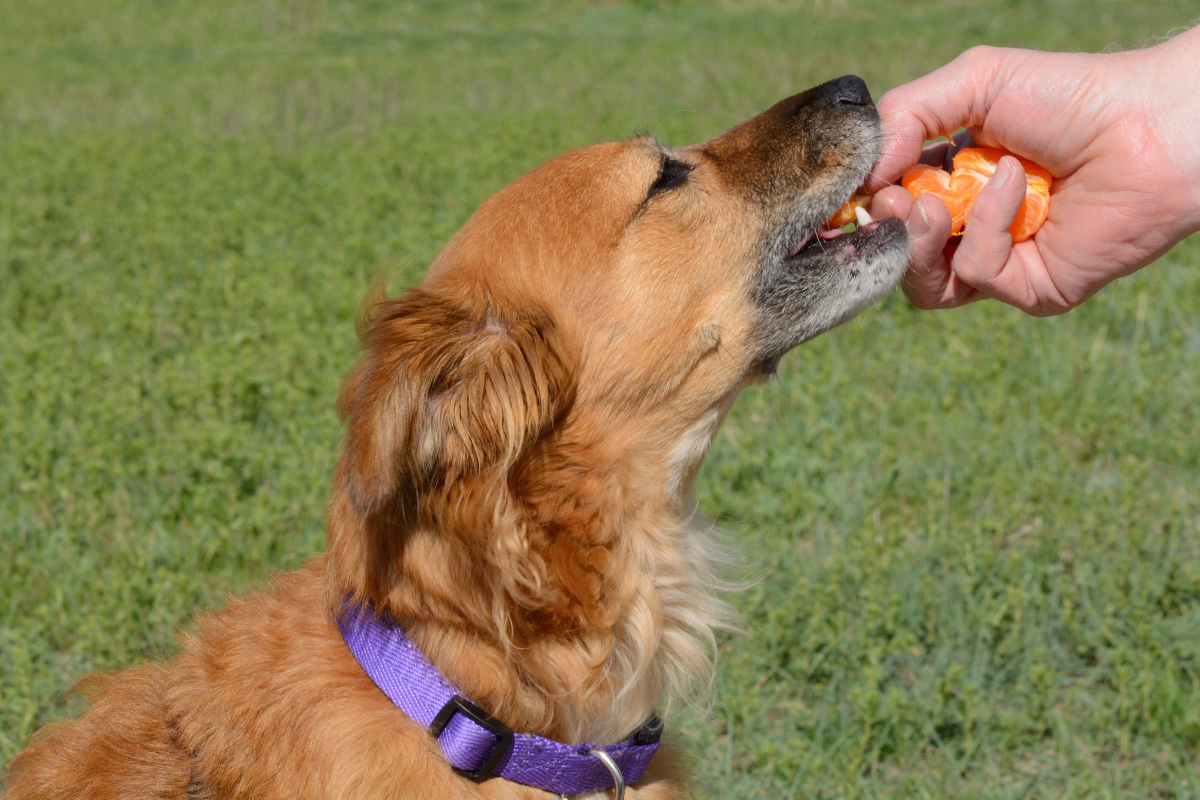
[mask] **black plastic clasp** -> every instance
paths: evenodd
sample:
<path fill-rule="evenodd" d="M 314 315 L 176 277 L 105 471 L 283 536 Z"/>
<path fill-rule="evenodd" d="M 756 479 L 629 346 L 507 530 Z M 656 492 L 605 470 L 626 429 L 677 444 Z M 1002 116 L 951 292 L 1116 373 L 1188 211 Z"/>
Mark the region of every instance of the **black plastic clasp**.
<path fill-rule="evenodd" d="M 495 736 L 497 740 L 491 752 L 480 767 L 474 770 L 461 769 L 451 765 L 455 772 L 475 782 L 480 782 L 489 777 L 502 758 L 506 755 L 513 745 L 514 731 L 461 696 L 455 696 L 445 704 L 435 717 L 429 727 L 430 734 L 437 740 L 456 713 L 460 713 Z"/>
<path fill-rule="evenodd" d="M 657 714 L 653 714 L 633 736 L 635 745 L 646 745 L 659 743 L 661 739 L 664 729 L 664 722 Z"/>

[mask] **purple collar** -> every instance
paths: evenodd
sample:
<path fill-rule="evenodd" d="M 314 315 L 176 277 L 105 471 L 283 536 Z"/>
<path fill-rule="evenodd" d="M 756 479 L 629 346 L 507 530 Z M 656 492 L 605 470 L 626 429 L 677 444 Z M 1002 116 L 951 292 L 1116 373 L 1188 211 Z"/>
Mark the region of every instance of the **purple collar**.
<path fill-rule="evenodd" d="M 337 621 L 346 644 L 367 675 L 404 714 L 429 729 L 452 768 L 458 773 L 478 782 L 493 775 L 558 794 L 571 795 L 614 788 L 614 776 L 595 751 L 604 752 L 619 769 L 627 785 L 638 781 L 657 750 L 663 723 L 654 715 L 630 740 L 605 746 L 587 744 L 571 745 L 530 734 L 516 733 L 465 699 L 455 686 L 449 683 L 398 626 L 365 608 L 346 608 Z"/>

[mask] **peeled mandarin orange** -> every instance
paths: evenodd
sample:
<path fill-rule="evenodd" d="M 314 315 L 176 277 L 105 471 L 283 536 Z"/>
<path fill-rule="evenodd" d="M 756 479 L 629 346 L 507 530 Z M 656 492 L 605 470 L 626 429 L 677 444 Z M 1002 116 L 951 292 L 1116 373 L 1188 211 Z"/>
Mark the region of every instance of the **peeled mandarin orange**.
<path fill-rule="evenodd" d="M 857 221 L 858 217 L 857 209 L 869 210 L 871 197 L 855 195 L 834 214 L 822 227 L 826 230 L 832 230 Z"/>
<path fill-rule="evenodd" d="M 933 194 L 944 201 L 951 213 L 952 225 L 951 234 L 960 234 L 965 224 L 968 210 L 962 196 L 951 185 L 952 174 L 931 165 L 918 164 L 902 177 L 902 186 L 916 198 L 922 194 Z"/>
<path fill-rule="evenodd" d="M 1026 241 L 1039 229 L 1048 216 L 1049 196 L 1053 178 L 1044 168 L 1029 160 L 997 148 L 965 148 L 954 156 L 954 170 L 950 183 L 951 188 L 962 196 L 966 204 L 968 217 L 974 202 L 983 187 L 992 176 L 1001 158 L 1007 155 L 1018 159 L 1025 169 L 1027 186 L 1026 196 L 1009 231 L 1014 242 Z"/>
<path fill-rule="evenodd" d="M 956 173 L 962 170 L 973 170 L 990 176 L 994 171 L 1001 158 L 1005 156 L 1010 156 L 1017 159 L 1025 169 L 1027 179 L 1038 179 L 1048 187 L 1053 179 L 1049 172 L 1039 165 L 1025 158 L 999 148 L 980 148 L 964 148 L 955 155 L 953 162 Z"/>
<path fill-rule="evenodd" d="M 943 200 L 950 212 L 952 222 L 951 235 L 960 235 L 969 219 L 975 200 L 995 171 L 1001 158 L 1007 155 L 1017 158 L 1025 169 L 1027 187 L 1026 196 L 1009 231 L 1014 242 L 1026 241 L 1038 230 L 1048 217 L 1049 200 L 1053 179 L 1049 172 L 1036 163 L 998 148 L 963 148 L 953 158 L 954 169 L 952 173 L 931 165 L 918 164 L 903 176 L 901 184 L 916 198 L 923 194 L 933 194 Z M 855 195 L 823 225 L 823 230 L 834 230 L 857 220 L 870 221 L 869 215 L 863 215 L 871 201 L 871 197 Z"/>
<path fill-rule="evenodd" d="M 1019 210 L 1010 230 L 1014 243 L 1024 241 L 1032 237 L 1048 218 L 1049 202 L 1049 191 L 1039 192 L 1031 188 L 1027 190 L 1026 198 Z"/>

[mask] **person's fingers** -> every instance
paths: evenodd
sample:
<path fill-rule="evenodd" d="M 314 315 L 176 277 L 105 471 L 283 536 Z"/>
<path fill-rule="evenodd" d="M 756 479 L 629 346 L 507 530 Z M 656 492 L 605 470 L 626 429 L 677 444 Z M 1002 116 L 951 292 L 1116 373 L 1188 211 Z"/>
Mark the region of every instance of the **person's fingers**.
<path fill-rule="evenodd" d="M 942 200 L 933 195 L 927 194 L 914 199 L 912 211 L 906 219 L 910 240 L 910 249 L 913 266 L 909 268 L 914 271 L 921 270 L 928 272 L 928 268 L 937 262 L 949 237 L 952 223 L 950 211 Z"/>
<path fill-rule="evenodd" d="M 950 239 L 951 218 L 948 207 L 932 193 L 913 199 L 907 190 L 897 186 L 888 186 L 873 197 L 870 212 L 876 218 L 896 217 L 905 220 L 909 233 L 911 261 L 901 286 L 907 298 L 919 309 L 951 309 L 985 297 L 998 299 L 1039 317 L 1062 313 L 1072 306 L 1054 286 L 1037 244 L 1030 240 L 1013 245 L 1008 230 L 1025 195 L 1024 171 L 1018 160 L 1006 156 L 974 205 L 965 236 Z"/>
<path fill-rule="evenodd" d="M 910 265 L 902 285 L 905 294 L 915 306 L 922 309 L 947 308 L 970 302 L 966 297 L 974 291 L 955 279 L 943 254 L 951 225 L 950 213 L 944 202 L 932 195 L 924 195 L 914 200 L 907 190 L 895 186 L 886 188 L 873 197 L 871 215 L 879 219 L 894 216 L 906 221 L 910 243 Z"/>
<path fill-rule="evenodd" d="M 1001 79 L 1007 50 L 977 46 L 967 51 L 950 63 L 919 79 L 885 93 L 877 105 L 884 131 L 880 156 L 863 188 L 865 193 L 874 193 L 893 182 L 916 163 L 926 140 L 949 134 L 963 126 L 970 127 L 982 124 L 986 115 L 992 87 Z"/>
<path fill-rule="evenodd" d="M 870 214 L 875 219 L 894 217 L 907 220 L 912 209 L 913 199 L 911 194 L 906 189 L 893 185 L 885 188 L 871 198 Z"/>
<path fill-rule="evenodd" d="M 950 232 L 951 215 L 944 202 L 932 195 L 923 195 L 913 200 L 906 222 L 910 243 L 910 264 L 902 282 L 902 289 L 911 303 L 919 309 L 931 309 L 941 307 L 951 274 L 942 252 Z"/>
<path fill-rule="evenodd" d="M 1028 308 L 1032 301 L 1014 274 L 1001 277 L 1003 271 L 1010 262 L 1013 245 L 1009 230 L 1025 197 L 1026 187 L 1024 169 L 1018 160 L 1007 155 L 1000 160 L 992 177 L 981 191 L 971 210 L 966 230 L 952 262 L 952 270 L 962 281 L 987 295 L 1022 308 Z"/>
<path fill-rule="evenodd" d="M 1065 313 L 1083 300 L 1073 302 L 1065 297 L 1055 284 L 1052 274 L 1044 260 L 1039 246 L 1033 239 L 1014 244 L 1009 260 L 995 284 L 997 298 L 1016 306 L 1032 316 L 1045 317 Z"/>

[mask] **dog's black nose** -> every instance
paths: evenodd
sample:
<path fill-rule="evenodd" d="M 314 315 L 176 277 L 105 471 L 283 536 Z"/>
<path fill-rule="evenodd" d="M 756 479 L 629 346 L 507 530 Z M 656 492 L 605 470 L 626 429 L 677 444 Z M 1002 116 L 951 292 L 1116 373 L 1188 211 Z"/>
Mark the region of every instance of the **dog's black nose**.
<path fill-rule="evenodd" d="M 864 106 L 872 104 L 872 99 L 865 81 L 856 75 L 846 75 L 828 83 L 825 87 L 828 93 L 828 97 L 836 104 L 840 104 Z"/>

